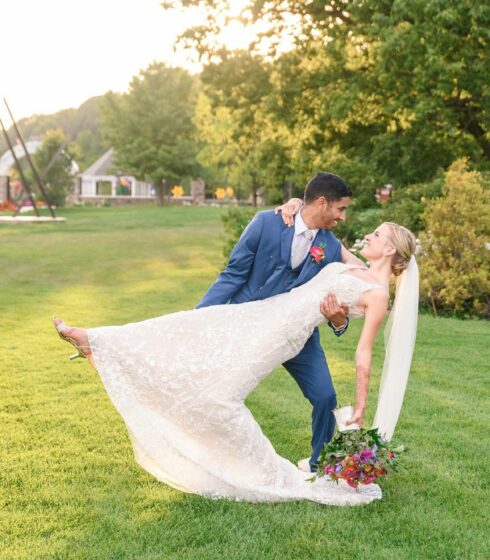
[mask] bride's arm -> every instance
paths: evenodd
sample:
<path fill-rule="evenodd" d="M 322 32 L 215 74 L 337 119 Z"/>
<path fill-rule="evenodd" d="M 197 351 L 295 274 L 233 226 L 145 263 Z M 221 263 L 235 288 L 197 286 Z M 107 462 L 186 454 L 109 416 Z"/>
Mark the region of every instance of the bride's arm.
<path fill-rule="evenodd" d="M 375 289 L 365 293 L 366 300 L 365 320 L 356 351 L 356 402 L 353 415 L 351 419 L 347 421 L 347 424 L 358 423 L 362 424 L 367 401 L 372 355 L 372 350 L 376 336 L 386 314 L 388 302 L 388 294 L 385 290 L 379 289 Z"/>

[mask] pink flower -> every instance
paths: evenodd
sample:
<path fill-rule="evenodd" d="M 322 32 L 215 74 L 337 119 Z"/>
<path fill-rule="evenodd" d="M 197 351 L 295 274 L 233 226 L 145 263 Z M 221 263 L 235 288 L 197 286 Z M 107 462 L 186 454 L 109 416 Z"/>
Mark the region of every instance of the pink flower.
<path fill-rule="evenodd" d="M 360 457 L 362 461 L 367 461 L 372 458 L 373 454 L 371 450 L 367 449 L 363 450 L 362 450 L 360 454 Z"/>
<path fill-rule="evenodd" d="M 324 250 L 322 246 L 312 246 L 309 251 L 310 254 L 314 262 L 318 264 L 320 262 L 325 258 Z"/>

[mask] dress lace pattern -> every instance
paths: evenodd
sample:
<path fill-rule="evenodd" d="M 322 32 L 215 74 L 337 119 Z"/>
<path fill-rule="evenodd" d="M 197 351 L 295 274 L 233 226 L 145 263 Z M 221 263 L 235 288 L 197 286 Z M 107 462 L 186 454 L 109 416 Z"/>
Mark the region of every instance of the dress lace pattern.
<path fill-rule="evenodd" d="M 96 365 L 108 394 L 127 426 L 137 462 L 159 480 L 181 490 L 210 497 L 261 502 L 292 500 L 308 500 L 331 505 L 360 505 L 382 497 L 381 491 L 378 485 L 361 486 L 360 491 L 323 479 L 311 483 L 306 480 L 312 476 L 277 454 L 244 403 L 244 399 L 273 369 L 299 352 L 315 328 L 325 320 L 318 309 L 326 291 L 332 291 L 355 312 L 361 292 L 375 287 L 354 276 L 343 273 L 353 266 L 333 262 L 324 268 L 309 282 L 289 292 L 261 301 L 217 306 L 179 312 L 136 323 L 88 330 L 90 344 Z"/>

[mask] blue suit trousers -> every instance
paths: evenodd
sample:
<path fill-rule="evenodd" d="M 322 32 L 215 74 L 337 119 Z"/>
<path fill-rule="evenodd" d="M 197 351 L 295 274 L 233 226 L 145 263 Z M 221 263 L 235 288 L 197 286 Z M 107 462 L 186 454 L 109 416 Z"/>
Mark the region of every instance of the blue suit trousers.
<path fill-rule="evenodd" d="M 332 411 L 336 406 L 336 395 L 326 358 L 320 343 L 319 330 L 315 328 L 314 332 L 298 355 L 282 364 L 295 380 L 304 395 L 312 405 L 312 452 L 310 463 L 313 471 L 324 444 L 332 438 L 335 427 L 335 419 Z"/>

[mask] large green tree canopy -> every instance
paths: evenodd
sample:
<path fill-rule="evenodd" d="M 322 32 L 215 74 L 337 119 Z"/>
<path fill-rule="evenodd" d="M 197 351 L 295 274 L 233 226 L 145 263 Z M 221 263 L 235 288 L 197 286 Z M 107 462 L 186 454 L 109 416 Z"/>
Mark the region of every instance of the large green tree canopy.
<path fill-rule="evenodd" d="M 263 0 L 248 3 L 241 19 L 251 22 L 259 20 L 267 23 L 266 38 L 286 36 L 290 30 L 294 32 L 294 47 L 286 53 L 262 55 L 263 66 L 268 68 L 268 89 L 261 98 L 261 109 L 274 130 L 285 127 L 282 146 L 290 156 L 291 178 L 302 179 L 318 167 L 329 168 L 345 175 L 352 182 L 363 187 L 368 197 L 379 182 L 390 182 L 397 186 L 432 179 L 440 166 L 445 168 L 459 156 L 469 156 L 478 167 L 485 168 L 490 164 L 490 63 L 490 4 L 480 0 L 416 0 L 409 2 L 398 0 L 340 0 L 303 2 L 298 0 Z M 233 90 L 226 92 L 227 69 L 232 55 L 216 45 L 212 38 L 217 32 L 218 13 L 226 9 L 226 3 L 209 0 L 182 0 L 166 3 L 181 6 L 201 5 L 208 8 L 209 18 L 205 25 L 186 31 L 184 39 L 198 49 L 204 60 L 213 67 L 211 80 L 207 68 L 203 73 L 209 95 L 221 96 L 221 103 L 228 106 L 230 96 L 247 90 L 254 82 L 244 65 L 239 84 L 234 73 Z M 245 103 L 240 108 L 230 107 L 234 114 L 244 114 L 247 108 Z M 253 111 L 255 102 L 249 95 L 249 110 Z"/>
<path fill-rule="evenodd" d="M 245 51 L 230 53 L 221 51 L 221 61 L 208 64 L 201 73 L 202 96 L 196 112 L 196 124 L 199 130 L 203 145 L 199 158 L 203 166 L 213 168 L 242 193 L 251 192 L 253 205 L 257 202 L 257 194 L 259 187 L 266 187 L 269 200 L 281 200 L 282 196 L 281 187 L 287 180 L 289 170 L 287 144 L 283 135 L 285 128 L 271 118 L 270 106 L 272 90 L 271 75 L 272 67 L 258 56 Z"/>
<path fill-rule="evenodd" d="M 162 63 L 153 63 L 131 81 L 128 93 L 122 95 L 108 94 L 103 109 L 102 127 L 105 138 L 115 148 L 117 156 L 116 164 L 123 171 L 154 182 L 158 187 L 161 201 L 163 201 L 171 186 L 181 181 L 183 177 L 196 175 L 199 169 L 196 159 L 197 145 L 193 120 L 197 98 L 198 80 L 183 69 L 169 67 Z"/>

